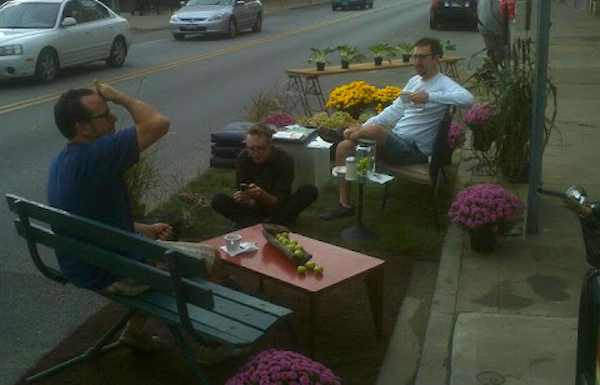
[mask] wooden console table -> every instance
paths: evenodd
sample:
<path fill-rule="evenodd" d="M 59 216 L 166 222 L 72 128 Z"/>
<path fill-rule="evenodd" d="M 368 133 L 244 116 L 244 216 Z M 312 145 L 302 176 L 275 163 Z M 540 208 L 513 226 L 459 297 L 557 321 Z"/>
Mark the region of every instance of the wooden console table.
<path fill-rule="evenodd" d="M 325 70 L 319 71 L 313 67 L 309 68 L 285 70 L 288 77 L 288 82 L 287 91 L 296 91 L 298 95 L 298 99 L 294 105 L 301 104 L 303 111 L 306 116 L 310 116 L 313 110 L 310 105 L 309 96 L 315 97 L 318 105 L 318 111 L 327 111 L 326 103 L 319 80 L 320 77 L 324 76 L 367 71 L 383 70 L 401 68 L 414 67 L 414 63 L 410 62 L 404 62 L 400 59 L 396 59 L 390 63 L 386 61 L 380 66 L 375 66 L 373 62 L 363 63 L 352 63 L 348 69 L 342 69 L 340 65 L 334 66 L 326 66 Z M 444 57 L 440 59 L 440 71 L 448 76 L 460 82 L 457 66 L 458 61 L 464 60 L 464 57 Z"/>

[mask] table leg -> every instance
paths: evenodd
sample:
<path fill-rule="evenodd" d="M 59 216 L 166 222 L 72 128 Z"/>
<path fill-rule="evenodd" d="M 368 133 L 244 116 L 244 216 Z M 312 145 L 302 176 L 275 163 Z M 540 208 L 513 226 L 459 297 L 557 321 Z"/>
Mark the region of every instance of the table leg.
<path fill-rule="evenodd" d="M 358 211 L 357 220 L 356 224 L 352 227 L 341 232 L 341 237 L 346 240 L 357 241 L 378 239 L 381 237 L 376 233 L 367 228 L 363 223 L 363 191 L 365 182 L 358 182 L 359 189 L 358 206 Z"/>
<path fill-rule="evenodd" d="M 264 281 L 262 277 L 260 277 L 258 278 L 259 282 L 258 280 L 259 286 L 259 292 L 264 292 Z"/>
<path fill-rule="evenodd" d="M 306 116 L 310 116 L 310 109 L 308 104 L 306 86 L 303 81 L 302 77 L 289 75 L 287 90 L 288 93 L 294 89 L 298 94 L 299 100 L 301 104 L 303 111 Z M 297 101 L 290 107 L 292 109 L 297 105 L 298 101 Z M 286 95 L 287 98 L 287 92 Z"/>
<path fill-rule="evenodd" d="M 365 276 L 365 281 L 367 288 L 374 322 L 376 335 L 381 337 L 382 333 L 383 313 L 383 281 L 384 277 L 383 272 L 383 267 L 379 267 Z"/>
<path fill-rule="evenodd" d="M 317 299 L 316 295 L 309 295 L 309 354 L 310 358 L 314 358 L 315 354 L 315 341 L 317 318 Z"/>

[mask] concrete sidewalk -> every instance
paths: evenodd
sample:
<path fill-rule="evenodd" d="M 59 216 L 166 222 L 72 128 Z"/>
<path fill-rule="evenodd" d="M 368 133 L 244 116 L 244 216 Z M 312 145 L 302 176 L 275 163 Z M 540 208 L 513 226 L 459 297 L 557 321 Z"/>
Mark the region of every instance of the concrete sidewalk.
<path fill-rule="evenodd" d="M 167 10 L 162 10 L 162 13 L 158 15 L 152 14 L 147 14 L 142 16 L 138 15 L 131 15 L 128 13 L 121 13 L 121 16 L 125 18 L 129 21 L 133 33 L 138 33 L 156 30 L 169 29 L 169 20 L 172 14 Z M 267 15 L 283 11 L 302 7 L 322 5 L 326 3 L 330 3 L 330 0 L 269 0 L 262 2 L 265 15 Z"/>
<path fill-rule="evenodd" d="M 410 378 L 405 382 L 420 385 L 445 384 L 460 385 L 483 384 L 573 384 L 575 379 L 575 356 L 579 294 L 583 277 L 588 268 L 578 219 L 555 199 L 543 197 L 541 207 L 540 230 L 538 235 L 500 239 L 496 251 L 490 255 L 481 255 L 470 251 L 468 235 L 453 226 L 449 229 L 440 262 L 423 345 L 415 347 L 422 351 L 416 373 L 394 373 L 393 367 L 402 367 L 410 353 L 402 346 L 407 339 L 392 338 L 388 356 L 379 378 L 379 385 L 397 385 L 393 378 Z M 542 179 L 545 187 L 562 191 L 572 184 L 584 185 L 591 200 L 600 200 L 600 154 L 597 149 L 600 138 L 600 63 L 598 59 L 600 46 L 600 18 L 553 0 L 549 67 L 554 84 L 558 87 L 558 105 L 557 128 L 545 150 Z M 476 164 L 470 149 L 464 149 L 459 169 L 459 190 L 470 184 L 489 181 L 489 177 L 476 176 L 473 171 Z M 525 36 L 523 2 L 519 2 L 518 17 L 513 36 Z M 509 188 L 527 202 L 528 185 L 517 185 Z M 398 322 L 395 335 L 411 335 L 405 329 L 409 324 Z M 535 1 L 533 21 L 537 19 L 537 5 Z M 529 36 L 536 36 L 535 22 Z M 408 341 L 409 349 L 415 349 L 414 343 Z"/>

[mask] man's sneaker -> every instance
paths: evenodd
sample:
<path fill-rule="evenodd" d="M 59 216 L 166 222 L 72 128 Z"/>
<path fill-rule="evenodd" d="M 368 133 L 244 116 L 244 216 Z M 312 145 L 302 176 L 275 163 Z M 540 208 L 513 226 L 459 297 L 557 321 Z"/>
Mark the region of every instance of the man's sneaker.
<path fill-rule="evenodd" d="M 159 352 L 161 348 L 161 344 L 159 336 L 152 336 L 145 334 L 135 333 L 131 331 L 129 327 L 127 327 L 122 334 L 119 339 L 120 343 L 123 345 L 131 348 L 137 352 L 147 354 L 153 354 Z"/>
<path fill-rule="evenodd" d="M 230 359 L 233 359 L 249 353 L 251 348 L 250 347 L 238 348 L 216 345 L 205 345 L 200 347 L 197 354 L 197 360 L 200 364 L 209 365 L 213 364 Z"/>
<path fill-rule="evenodd" d="M 329 220 L 352 216 L 354 215 L 354 207 L 346 207 L 340 204 L 339 203 L 336 207 L 319 215 L 320 218 L 324 220 Z"/>

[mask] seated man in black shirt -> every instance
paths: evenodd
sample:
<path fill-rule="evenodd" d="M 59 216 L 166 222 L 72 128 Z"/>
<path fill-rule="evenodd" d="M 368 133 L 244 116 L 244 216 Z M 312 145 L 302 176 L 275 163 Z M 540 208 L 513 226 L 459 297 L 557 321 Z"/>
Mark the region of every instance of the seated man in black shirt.
<path fill-rule="evenodd" d="M 293 158 L 283 151 L 273 146 L 271 129 L 262 124 L 256 124 L 248 129 L 246 136 L 246 149 L 239 154 L 236 160 L 236 183 L 239 188 L 232 197 L 225 194 L 218 194 L 212 197 L 211 204 L 213 209 L 236 223 L 236 228 L 242 228 L 264 222 L 286 225 L 293 223 L 297 216 L 317 199 L 317 188 L 312 185 L 303 185 L 292 195 L 291 190 L 294 174 Z"/>

